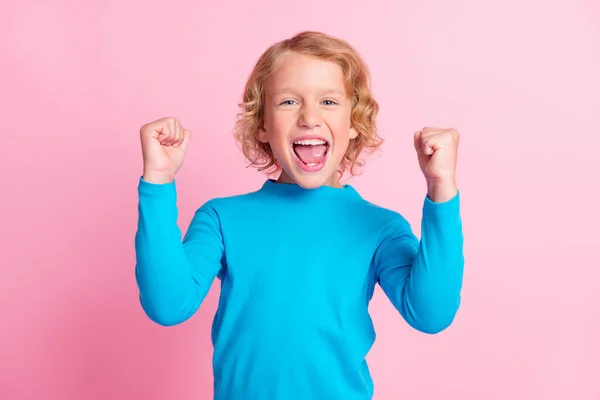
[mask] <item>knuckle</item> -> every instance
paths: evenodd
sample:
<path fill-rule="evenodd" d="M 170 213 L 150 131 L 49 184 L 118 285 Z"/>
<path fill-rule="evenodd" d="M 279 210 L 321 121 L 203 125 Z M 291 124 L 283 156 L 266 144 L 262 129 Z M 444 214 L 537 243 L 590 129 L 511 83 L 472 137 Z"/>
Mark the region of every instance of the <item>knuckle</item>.
<path fill-rule="evenodd" d="M 169 128 L 174 127 L 177 125 L 177 119 L 173 117 L 167 117 L 161 120 L 161 125 L 169 127 Z"/>

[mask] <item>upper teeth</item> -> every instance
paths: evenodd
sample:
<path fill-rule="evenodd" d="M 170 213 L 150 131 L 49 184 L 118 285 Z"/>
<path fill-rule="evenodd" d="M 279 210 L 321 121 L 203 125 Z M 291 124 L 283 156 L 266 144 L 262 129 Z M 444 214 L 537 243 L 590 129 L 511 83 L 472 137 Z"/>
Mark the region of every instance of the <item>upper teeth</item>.
<path fill-rule="evenodd" d="M 305 139 L 303 140 L 298 140 L 294 142 L 294 144 L 299 145 L 322 145 L 326 144 L 326 141 L 319 139 Z"/>

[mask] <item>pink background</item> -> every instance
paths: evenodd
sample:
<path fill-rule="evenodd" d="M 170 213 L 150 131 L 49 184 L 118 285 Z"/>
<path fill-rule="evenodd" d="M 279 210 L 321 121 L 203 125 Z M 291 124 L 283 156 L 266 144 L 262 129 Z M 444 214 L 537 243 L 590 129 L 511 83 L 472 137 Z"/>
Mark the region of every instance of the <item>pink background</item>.
<path fill-rule="evenodd" d="M 179 179 L 181 226 L 185 229 L 196 207 L 209 198 L 256 189 L 265 177 L 245 166 L 231 133 L 243 84 L 256 58 L 271 43 L 305 29 L 321 30 L 348 39 L 364 55 L 374 74 L 374 91 L 382 107 L 379 127 L 387 141 L 381 154 L 369 163 L 364 175 L 351 181 L 368 199 L 403 212 L 418 232 L 424 185 L 412 146 L 412 132 L 425 126 L 456 126 L 462 134 L 459 171 L 466 239 L 466 270 L 463 305 L 453 327 L 436 337 L 412 332 L 378 290 L 371 308 L 379 337 L 369 357 L 376 386 L 376 400 L 417 399 L 579 399 L 600 399 L 600 283 L 598 183 L 600 134 L 600 7 L 598 1 L 431 1 L 313 1 L 47 1 L 2 1 L 0 8 L 0 112 L 1 116 L 0 155 L 0 399 L 38 399 L 209 399 L 212 391 L 210 325 L 219 292 L 215 286 L 195 317 L 183 325 L 167 329 L 151 323 L 139 306 L 133 272 L 137 198 L 136 187 L 142 166 L 137 132 L 142 123 L 173 114 L 196 134 Z"/>

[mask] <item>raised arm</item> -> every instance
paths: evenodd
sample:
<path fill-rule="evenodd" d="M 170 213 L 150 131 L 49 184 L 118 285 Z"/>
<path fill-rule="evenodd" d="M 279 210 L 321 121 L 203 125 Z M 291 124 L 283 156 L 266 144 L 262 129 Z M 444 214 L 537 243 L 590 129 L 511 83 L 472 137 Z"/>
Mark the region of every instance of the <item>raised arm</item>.
<path fill-rule="evenodd" d="M 139 203 L 138 208 L 139 215 L 137 232 L 135 238 L 136 262 L 135 272 L 142 306 L 149 318 L 159 324 L 167 326 L 181 323 L 193 315 L 204 299 L 221 268 L 224 249 L 218 216 L 208 203 L 197 211 L 182 242 L 181 232 L 177 224 L 178 215 L 176 185 L 174 179 L 183 162 L 184 154 L 191 137 L 191 132 L 183 128 L 180 122 L 173 118 L 163 118 L 142 126 L 140 133 L 144 165 L 144 173 L 138 184 Z"/>
<path fill-rule="evenodd" d="M 407 221 L 400 216 L 388 225 L 374 259 L 376 278 L 386 295 L 408 324 L 419 331 L 431 334 L 439 333 L 452 323 L 460 305 L 464 265 L 462 224 L 460 214 L 460 194 L 445 203 L 434 203 L 427 197 L 423 207 L 422 229 L 420 243 L 413 233 Z"/>
<path fill-rule="evenodd" d="M 141 179 L 139 185 L 139 211 L 138 228 L 135 238 L 136 262 L 136 279 L 140 294 L 140 302 L 145 312 L 151 320 L 161 325 L 168 326 L 181 323 L 190 318 L 200 306 L 222 266 L 223 244 L 217 216 L 207 204 L 196 212 L 183 241 L 177 223 L 176 189 L 175 182 L 168 184 L 152 184 Z"/>

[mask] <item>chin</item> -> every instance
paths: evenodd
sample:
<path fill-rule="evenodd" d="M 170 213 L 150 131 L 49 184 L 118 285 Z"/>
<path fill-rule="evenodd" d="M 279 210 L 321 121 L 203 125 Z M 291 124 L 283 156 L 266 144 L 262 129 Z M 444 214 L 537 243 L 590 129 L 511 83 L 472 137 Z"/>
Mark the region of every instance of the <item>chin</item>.
<path fill-rule="evenodd" d="M 327 186 L 331 184 L 332 178 L 329 176 L 325 176 L 321 174 L 308 176 L 304 174 L 298 176 L 294 176 L 294 182 L 299 186 L 305 189 L 315 189 L 323 186 Z"/>

